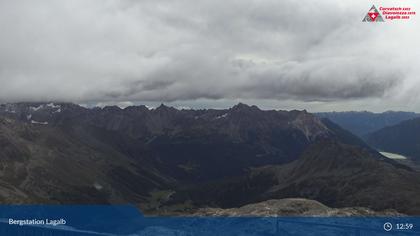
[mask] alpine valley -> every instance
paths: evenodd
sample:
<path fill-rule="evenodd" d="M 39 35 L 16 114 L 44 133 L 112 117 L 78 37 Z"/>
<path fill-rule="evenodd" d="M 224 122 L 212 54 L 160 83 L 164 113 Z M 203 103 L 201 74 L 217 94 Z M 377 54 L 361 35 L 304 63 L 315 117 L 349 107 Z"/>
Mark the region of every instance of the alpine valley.
<path fill-rule="evenodd" d="M 151 110 L 144 106 L 131 106 L 124 109 L 114 106 L 99 108 L 85 108 L 71 103 L 13 103 L 0 105 L 0 204 L 50 203 L 55 204 L 107 204 L 130 203 L 135 204 L 144 212 L 151 214 L 264 215 L 335 215 L 420 214 L 420 173 L 408 166 L 385 157 L 359 138 L 327 119 L 299 110 L 288 111 L 266 110 L 240 103 L 229 109 L 180 110 L 163 105 Z M 267 214 L 257 210 L 262 206 L 272 208 Z"/>

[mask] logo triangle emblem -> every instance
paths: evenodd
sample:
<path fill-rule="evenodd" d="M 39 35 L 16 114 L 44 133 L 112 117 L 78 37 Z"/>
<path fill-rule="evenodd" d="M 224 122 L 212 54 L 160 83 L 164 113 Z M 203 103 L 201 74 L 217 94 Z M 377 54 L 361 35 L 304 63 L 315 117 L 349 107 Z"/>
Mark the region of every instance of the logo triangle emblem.
<path fill-rule="evenodd" d="M 363 22 L 384 22 L 384 21 L 380 13 L 374 5 L 370 8 L 370 9 L 366 15 L 363 19 Z"/>

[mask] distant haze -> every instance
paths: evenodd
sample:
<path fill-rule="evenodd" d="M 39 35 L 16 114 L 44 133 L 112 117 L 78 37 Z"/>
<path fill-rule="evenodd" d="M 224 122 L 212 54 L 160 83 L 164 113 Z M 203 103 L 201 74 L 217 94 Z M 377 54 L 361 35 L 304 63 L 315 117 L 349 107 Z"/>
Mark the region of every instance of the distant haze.
<path fill-rule="evenodd" d="M 409 21 L 390 21 L 378 24 L 361 22 L 373 3 L 365 0 L 345 1 L 276 0 L 260 1 L 152 1 L 112 0 L 40 1 L 20 0 L 10 1 L 0 0 L 0 25 L 2 32 L 0 39 L 0 102 L 35 101 L 62 101 L 83 104 L 115 104 L 123 106 L 140 103 L 155 106 L 161 102 L 180 107 L 228 107 L 240 101 L 265 108 L 288 109 L 305 109 L 312 111 L 370 110 L 375 111 L 395 110 L 420 111 L 419 19 L 416 15 Z M 378 6 L 410 7 L 415 11 L 420 11 L 418 0 L 399 1 L 390 0 L 374 3 Z"/>

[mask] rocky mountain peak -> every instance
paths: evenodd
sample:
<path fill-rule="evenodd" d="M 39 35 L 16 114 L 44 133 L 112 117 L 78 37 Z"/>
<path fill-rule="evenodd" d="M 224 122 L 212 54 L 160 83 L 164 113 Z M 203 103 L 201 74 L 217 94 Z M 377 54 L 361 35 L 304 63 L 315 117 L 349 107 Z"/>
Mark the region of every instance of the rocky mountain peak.
<path fill-rule="evenodd" d="M 136 111 L 143 112 L 147 112 L 150 110 L 144 105 L 141 105 L 137 106 L 129 106 L 123 109 L 126 111 Z"/>
<path fill-rule="evenodd" d="M 119 106 L 114 105 L 112 106 L 106 106 L 102 109 L 105 111 L 110 112 L 118 112 L 122 110 Z"/>
<path fill-rule="evenodd" d="M 161 105 L 157 107 L 154 111 L 159 112 L 168 112 L 179 111 L 173 107 L 168 106 L 162 103 Z"/>
<path fill-rule="evenodd" d="M 246 104 L 242 103 L 239 103 L 236 105 L 229 109 L 235 112 L 252 112 L 261 111 L 258 107 L 254 105 L 250 106 Z"/>

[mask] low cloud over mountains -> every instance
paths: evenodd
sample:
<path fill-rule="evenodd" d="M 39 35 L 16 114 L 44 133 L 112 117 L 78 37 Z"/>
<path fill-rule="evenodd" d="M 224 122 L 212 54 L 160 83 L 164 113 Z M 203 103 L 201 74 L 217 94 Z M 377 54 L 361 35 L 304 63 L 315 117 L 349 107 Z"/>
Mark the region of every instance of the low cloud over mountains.
<path fill-rule="evenodd" d="M 39 101 L 44 100 L 84 102 L 131 101 L 187 101 L 199 99 L 215 100 L 250 99 L 255 101 L 262 100 L 305 102 L 318 102 L 331 109 L 340 108 L 353 102 L 368 104 L 378 110 L 392 106 L 415 110 L 418 98 L 415 92 L 420 85 L 417 79 L 418 65 L 417 43 L 419 38 L 417 19 L 401 22 L 387 22 L 380 24 L 362 23 L 362 19 L 371 6 L 364 1 L 347 2 L 325 1 L 321 3 L 308 1 L 247 1 L 200 1 L 193 4 L 187 1 L 168 2 L 162 1 L 74 1 L 65 3 L 52 1 L 34 2 L 21 0 L 10 2 L 0 1 L 0 25 L 4 32 L 0 41 L 0 101 Z M 418 4 L 413 2 L 403 2 L 415 10 Z"/>

